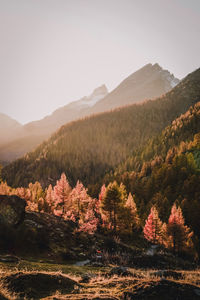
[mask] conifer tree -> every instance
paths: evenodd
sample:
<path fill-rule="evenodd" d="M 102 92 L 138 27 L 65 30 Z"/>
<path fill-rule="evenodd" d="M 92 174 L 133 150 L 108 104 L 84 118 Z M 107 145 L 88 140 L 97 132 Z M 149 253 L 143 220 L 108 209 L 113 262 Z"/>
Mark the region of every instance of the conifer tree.
<path fill-rule="evenodd" d="M 185 223 L 180 206 L 178 208 L 175 203 L 172 207 L 170 216 L 168 222 L 167 228 L 168 240 L 168 247 L 172 247 L 173 251 L 175 252 L 179 252 L 188 248 L 189 246 L 192 247 L 192 243 L 191 238 L 193 234 L 189 227 L 184 224 Z"/>
<path fill-rule="evenodd" d="M 5 182 L 1 181 L 0 186 L 0 195 L 8 195 L 12 194 L 12 191 L 11 186 L 10 188 L 7 184 L 7 182 Z"/>
<path fill-rule="evenodd" d="M 33 185 L 33 183 L 29 183 L 27 191 L 28 190 L 29 190 L 30 196 L 30 201 L 34 202 L 38 202 L 38 201 L 42 196 L 42 199 L 44 195 L 43 194 L 43 190 L 41 185 L 40 182 L 36 181 Z"/>
<path fill-rule="evenodd" d="M 64 216 L 65 213 L 70 205 L 70 203 L 68 203 L 69 197 L 71 190 L 71 188 L 69 184 L 65 174 L 63 172 L 60 179 L 61 180 L 58 180 L 54 188 L 54 192 L 55 206 L 54 212 L 55 214 L 60 216 Z"/>
<path fill-rule="evenodd" d="M 145 226 L 143 230 L 144 234 L 144 236 L 146 239 L 154 244 L 160 243 L 162 236 L 162 223 L 160 219 L 159 220 L 158 212 L 155 206 L 154 205 L 151 209 L 150 213 L 146 221 Z"/>
<path fill-rule="evenodd" d="M 84 218 L 79 220 L 79 231 L 83 231 L 88 233 L 90 234 L 94 234 L 94 233 L 97 229 L 98 222 L 99 220 L 95 216 L 94 210 L 89 207 L 87 210 L 85 215 Z"/>
<path fill-rule="evenodd" d="M 77 181 L 77 183 L 75 187 L 73 189 L 70 195 L 72 209 L 75 215 L 79 218 L 80 218 L 81 213 L 85 213 L 83 212 L 85 211 L 92 200 L 90 196 L 87 194 L 87 190 L 81 182 Z"/>
<path fill-rule="evenodd" d="M 107 213 L 108 222 L 110 223 L 111 227 L 116 232 L 118 220 L 122 211 L 124 202 L 125 201 L 126 193 L 124 185 L 120 184 L 122 185 L 119 186 L 116 181 L 112 182 L 114 183 L 110 183 L 106 189 L 106 192 L 102 202 L 102 206 L 103 210 Z"/>
<path fill-rule="evenodd" d="M 139 216 L 138 216 L 136 204 L 134 198 L 131 194 L 130 192 L 129 195 L 125 204 L 125 208 L 126 207 L 130 210 L 131 218 L 130 223 L 131 221 L 132 226 L 138 227 L 139 225 L 140 219 L 139 221 Z"/>
<path fill-rule="evenodd" d="M 133 197 L 130 192 L 129 195 L 127 199 L 125 201 L 125 205 L 121 208 L 121 212 L 119 217 L 120 225 L 120 230 L 122 233 L 126 233 L 131 234 L 139 229 L 139 224 L 140 222 L 139 217 L 137 212 L 137 208 Z"/>
<path fill-rule="evenodd" d="M 46 190 L 45 203 L 45 211 L 50 213 L 51 212 L 53 211 L 54 203 L 54 193 L 51 183 Z"/>

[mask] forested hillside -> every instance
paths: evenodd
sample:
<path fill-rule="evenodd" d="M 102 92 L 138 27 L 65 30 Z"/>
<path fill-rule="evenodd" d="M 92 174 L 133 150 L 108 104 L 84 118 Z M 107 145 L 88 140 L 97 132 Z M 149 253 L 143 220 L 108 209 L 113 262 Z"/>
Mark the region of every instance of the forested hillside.
<path fill-rule="evenodd" d="M 127 191 L 135 195 L 135 200 L 139 211 L 144 221 L 147 216 L 151 207 L 155 205 L 162 220 L 166 222 L 170 214 L 170 209 L 174 202 L 182 208 L 185 218 L 187 224 L 193 229 L 195 234 L 200 238 L 200 220 L 199 222 L 200 206 L 199 200 L 200 194 L 199 190 L 200 174 L 200 103 L 197 103 L 194 107 L 190 107 L 188 111 L 172 122 L 171 126 L 169 126 L 163 131 L 161 135 L 151 140 L 147 144 L 139 154 L 130 158 L 112 174 L 108 175 L 104 178 L 106 184 L 116 179 L 118 183 L 123 183 L 126 187 Z"/>
<path fill-rule="evenodd" d="M 95 190 L 94 184 L 100 185 L 105 174 L 113 170 L 130 156 L 135 151 L 141 149 L 149 139 L 160 134 L 162 130 L 172 122 L 176 118 L 187 111 L 190 106 L 200 101 L 200 68 L 194 72 L 190 74 L 177 86 L 171 91 L 165 95 L 155 100 L 151 100 L 139 105 L 133 105 L 118 109 L 111 112 L 104 113 L 65 125 L 53 135 L 50 139 L 39 146 L 35 151 L 28 154 L 25 157 L 14 162 L 2 170 L 2 177 L 11 185 L 15 186 L 26 185 L 30 182 L 39 181 L 45 186 L 56 181 L 62 172 L 66 173 L 72 186 L 79 178 L 86 186 L 93 184 L 93 194 Z"/>
<path fill-rule="evenodd" d="M 149 241 L 160 245 L 179 254 L 184 252 L 197 260 L 199 253 L 200 223 L 199 219 L 200 209 L 199 199 L 200 165 L 200 102 L 198 102 L 185 113 L 173 121 L 171 125 L 166 127 L 160 135 L 150 140 L 135 158 L 132 165 L 127 163 L 118 168 L 114 173 L 107 174 L 104 178 L 102 187 L 98 189 L 98 197 L 91 198 L 82 184 L 78 180 L 74 189 L 70 186 L 64 172 L 54 187 L 50 184 L 47 189 L 42 189 L 40 182 L 30 183 L 27 188 L 11 188 L 4 181 L 0 185 L 0 194 L 15 195 L 25 199 L 27 204 L 27 211 L 49 213 L 74 222 L 78 232 L 86 232 L 90 234 L 97 232 L 113 232 L 126 240 L 128 236 L 140 238 L 142 228 L 145 238 Z M 156 223 L 156 232 L 153 227 L 152 222 Z"/>
<path fill-rule="evenodd" d="M 194 135 L 200 131 L 200 104 L 199 102 L 190 108 L 185 114 L 181 114 L 178 118 L 173 121 L 171 125 L 167 126 L 159 135 L 150 139 L 140 151 L 135 152 L 124 162 L 117 168 L 116 168 L 115 172 L 121 174 L 126 171 L 141 171 L 144 162 L 147 162 L 154 159 L 165 159 L 166 155 L 170 156 L 171 154 L 176 152 L 175 148 L 181 144 L 181 148 L 185 150 L 185 142 L 191 141 L 194 137 Z"/>

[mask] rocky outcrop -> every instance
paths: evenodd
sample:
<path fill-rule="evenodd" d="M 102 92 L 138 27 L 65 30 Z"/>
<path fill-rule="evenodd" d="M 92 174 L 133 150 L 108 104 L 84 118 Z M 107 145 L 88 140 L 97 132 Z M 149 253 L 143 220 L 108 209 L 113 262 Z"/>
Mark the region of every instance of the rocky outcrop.
<path fill-rule="evenodd" d="M 75 223 L 68 221 L 66 221 L 59 217 L 45 213 L 33 212 L 26 212 L 25 217 L 22 228 L 22 231 L 26 233 L 24 237 L 26 242 L 26 245 L 33 249 L 40 252 L 40 254 L 49 252 L 48 253 L 49 258 L 52 258 L 56 256 L 57 260 L 61 255 L 63 259 L 68 259 L 72 260 L 76 258 L 76 254 L 73 250 L 75 246 L 75 237 L 73 232 L 75 228 Z"/>
<path fill-rule="evenodd" d="M 26 201 L 16 196 L 5 196 L 0 195 L 0 251 L 3 256 L 0 256 L 0 260 L 8 261 L 10 258 L 4 254 L 11 254 L 11 257 L 17 256 L 22 257 L 30 257 L 28 256 L 44 258 L 50 262 L 56 260 L 57 262 L 66 261 L 74 261 L 87 259 L 91 254 L 93 242 L 92 241 L 93 237 L 81 232 L 75 232 L 76 224 L 71 221 L 67 221 L 57 216 L 45 213 L 35 212 L 25 212 Z"/>
<path fill-rule="evenodd" d="M 0 217 L 1 223 L 3 222 L 8 224 L 12 226 L 17 226 L 24 221 L 25 211 L 26 201 L 22 199 L 17 196 L 13 195 L 12 196 L 0 195 Z"/>

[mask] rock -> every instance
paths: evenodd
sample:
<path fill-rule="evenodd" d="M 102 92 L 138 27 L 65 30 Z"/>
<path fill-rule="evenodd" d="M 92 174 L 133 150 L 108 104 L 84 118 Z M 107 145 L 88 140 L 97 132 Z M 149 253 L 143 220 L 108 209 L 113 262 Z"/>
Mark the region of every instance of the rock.
<path fill-rule="evenodd" d="M 90 263 L 90 261 L 88 258 L 87 260 L 81 261 L 76 262 L 75 265 L 76 266 L 82 266 L 86 265 Z"/>
<path fill-rule="evenodd" d="M 97 275 L 93 274 L 85 273 L 87 274 L 83 274 L 81 277 L 81 280 L 78 282 L 83 283 L 87 283 L 93 278 Z"/>
<path fill-rule="evenodd" d="M 17 226 L 24 221 L 25 211 L 26 201 L 23 199 L 22 199 L 15 195 L 9 196 L 4 195 L 0 195 L 0 218 L 7 224 L 8 224 L 12 226 Z"/>
<path fill-rule="evenodd" d="M 111 269 L 107 275 L 110 276 L 115 276 L 113 275 L 122 276 L 132 276 L 133 274 L 125 267 L 115 267 Z"/>
<path fill-rule="evenodd" d="M 78 282 L 83 283 L 90 283 L 88 282 L 92 279 L 91 278 L 88 274 L 85 274 L 81 276 L 81 280 Z"/>
<path fill-rule="evenodd" d="M 77 282 L 63 275 L 53 274 L 49 273 L 37 273 L 35 272 L 31 273 L 27 273 L 20 272 L 4 277 L 4 281 L 8 289 L 14 293 L 16 293 L 20 296 L 16 299 L 25 299 L 23 298 L 32 299 L 41 299 L 41 298 L 53 295 L 56 291 L 67 294 L 72 292 L 76 286 L 81 286 Z"/>
<path fill-rule="evenodd" d="M 66 222 L 59 217 L 45 213 L 32 212 L 28 212 L 25 214 L 24 225 L 24 231 L 28 233 L 26 238 L 29 245 L 29 249 L 31 246 L 36 249 L 40 249 L 43 251 L 47 251 L 53 255 L 63 256 L 63 259 L 71 259 L 75 258 L 70 256 L 74 254 L 71 248 L 73 245 L 73 228 L 70 223 Z"/>
<path fill-rule="evenodd" d="M 99 262 L 90 262 L 92 263 L 88 264 L 89 266 L 94 267 L 105 267 L 105 265 L 103 263 Z"/>
<path fill-rule="evenodd" d="M 18 257 L 10 255 L 0 255 L 0 262 L 13 263 L 19 263 L 20 259 Z"/>
<path fill-rule="evenodd" d="M 154 256 L 155 255 L 157 251 L 158 245 L 151 245 L 151 247 L 146 251 L 146 255 L 149 256 Z"/>

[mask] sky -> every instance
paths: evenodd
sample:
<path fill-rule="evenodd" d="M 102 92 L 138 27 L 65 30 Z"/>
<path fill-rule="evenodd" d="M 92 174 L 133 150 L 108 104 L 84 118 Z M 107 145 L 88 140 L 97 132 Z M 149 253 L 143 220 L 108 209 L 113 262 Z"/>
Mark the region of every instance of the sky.
<path fill-rule="evenodd" d="M 159 63 L 163 68 L 167 69 L 177 77 L 181 79 L 191 72 L 200 67 L 200 0 L 47 0 L 0 0 L 0 112 L 8 115 L 23 124 L 33 120 L 40 119 L 51 113 L 56 109 L 91 93 L 97 87 L 103 84 L 107 86 L 109 91 L 115 88 L 121 81 L 141 67 L 148 63 Z"/>

